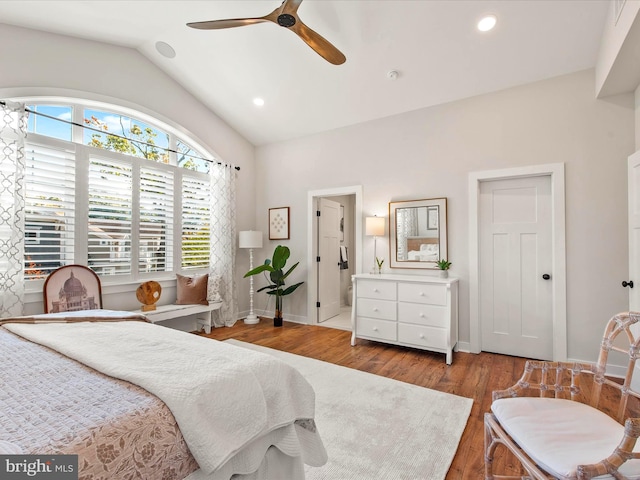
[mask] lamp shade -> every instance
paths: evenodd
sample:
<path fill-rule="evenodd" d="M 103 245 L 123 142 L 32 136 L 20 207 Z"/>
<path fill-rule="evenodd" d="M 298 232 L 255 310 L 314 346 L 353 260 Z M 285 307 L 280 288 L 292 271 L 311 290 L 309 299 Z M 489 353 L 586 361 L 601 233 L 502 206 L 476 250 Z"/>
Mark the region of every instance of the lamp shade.
<path fill-rule="evenodd" d="M 262 248 L 262 231 L 240 231 L 239 234 L 239 248 Z"/>
<path fill-rule="evenodd" d="M 385 230 L 385 219 L 382 217 L 377 217 L 366 217 L 365 228 L 366 235 L 371 236 L 384 236 Z"/>

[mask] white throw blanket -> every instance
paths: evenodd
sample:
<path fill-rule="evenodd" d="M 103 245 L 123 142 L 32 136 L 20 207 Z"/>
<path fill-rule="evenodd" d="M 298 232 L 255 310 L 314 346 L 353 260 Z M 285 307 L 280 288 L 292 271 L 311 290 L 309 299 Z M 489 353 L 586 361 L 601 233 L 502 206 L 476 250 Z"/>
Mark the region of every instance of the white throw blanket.
<path fill-rule="evenodd" d="M 160 398 L 172 411 L 191 452 L 203 471 L 210 473 L 218 468 L 251 441 L 270 431 L 303 418 L 314 418 L 315 396 L 313 389 L 297 370 L 269 355 L 254 352 L 217 341 L 147 323 L 122 321 L 105 323 L 95 322 L 37 324 L 5 324 L 5 328 L 23 337 L 56 350 L 105 374 L 134 383 Z"/>

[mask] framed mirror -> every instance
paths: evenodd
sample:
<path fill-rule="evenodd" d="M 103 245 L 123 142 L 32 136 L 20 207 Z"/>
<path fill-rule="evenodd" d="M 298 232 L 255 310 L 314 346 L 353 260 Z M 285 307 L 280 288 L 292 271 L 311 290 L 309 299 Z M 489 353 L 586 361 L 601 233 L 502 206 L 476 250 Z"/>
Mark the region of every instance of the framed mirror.
<path fill-rule="evenodd" d="M 390 268 L 406 268 L 437 269 L 437 261 L 441 259 L 447 259 L 447 202 L 446 198 L 429 199 L 389 202 Z"/>

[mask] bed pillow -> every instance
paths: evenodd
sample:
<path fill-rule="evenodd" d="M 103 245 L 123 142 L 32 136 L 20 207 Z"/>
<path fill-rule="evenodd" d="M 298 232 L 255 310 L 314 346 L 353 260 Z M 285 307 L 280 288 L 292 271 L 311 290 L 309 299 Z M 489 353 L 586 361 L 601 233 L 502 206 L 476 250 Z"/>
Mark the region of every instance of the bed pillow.
<path fill-rule="evenodd" d="M 177 280 L 177 297 L 176 304 L 180 305 L 197 304 L 208 305 L 207 294 L 208 278 L 208 274 L 192 277 L 176 274 Z"/>

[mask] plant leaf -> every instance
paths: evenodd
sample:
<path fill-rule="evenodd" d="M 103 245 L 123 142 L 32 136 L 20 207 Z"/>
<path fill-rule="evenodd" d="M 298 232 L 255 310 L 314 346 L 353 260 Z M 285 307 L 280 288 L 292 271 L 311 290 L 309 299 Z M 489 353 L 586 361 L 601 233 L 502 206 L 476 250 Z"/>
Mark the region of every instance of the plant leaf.
<path fill-rule="evenodd" d="M 305 283 L 303 282 L 299 282 L 299 283 L 292 285 L 288 287 L 283 291 L 282 295 L 285 296 L 290 294 L 294 292 L 297 288 L 303 284 Z"/>
<path fill-rule="evenodd" d="M 266 285 L 268 286 L 261 287 L 261 288 L 256 291 L 259 292 L 260 292 L 267 289 L 274 289 L 278 287 L 275 285 Z"/>
<path fill-rule="evenodd" d="M 283 276 L 282 279 L 284 281 L 294 269 L 298 266 L 299 262 L 298 262 L 291 267 L 289 269 Z"/>
<path fill-rule="evenodd" d="M 286 263 L 286 262 L 290 255 L 290 251 L 288 247 L 280 245 L 278 245 L 274 251 L 272 262 L 273 268 L 277 270 L 278 269 L 283 269 Z"/>
<path fill-rule="evenodd" d="M 243 278 L 244 278 L 261 273 L 265 271 L 273 271 L 273 269 L 270 265 L 265 263 L 266 264 L 261 265 L 246 273 Z"/>

